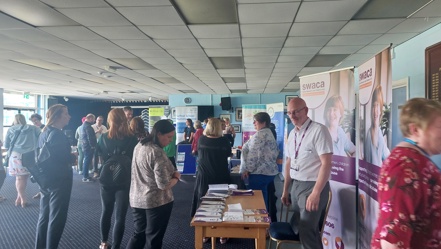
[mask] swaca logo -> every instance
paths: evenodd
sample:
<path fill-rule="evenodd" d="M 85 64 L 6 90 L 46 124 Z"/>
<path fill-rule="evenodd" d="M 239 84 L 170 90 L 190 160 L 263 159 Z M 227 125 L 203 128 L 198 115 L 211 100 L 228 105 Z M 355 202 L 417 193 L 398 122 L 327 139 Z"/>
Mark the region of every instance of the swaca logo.
<path fill-rule="evenodd" d="M 371 77 L 372 77 L 372 68 L 369 69 L 359 74 L 359 81 L 362 81 Z"/>
<path fill-rule="evenodd" d="M 308 90 L 321 89 L 325 87 L 325 83 L 324 81 L 320 81 L 320 82 L 307 83 L 302 85 L 302 90 L 304 91 Z"/>

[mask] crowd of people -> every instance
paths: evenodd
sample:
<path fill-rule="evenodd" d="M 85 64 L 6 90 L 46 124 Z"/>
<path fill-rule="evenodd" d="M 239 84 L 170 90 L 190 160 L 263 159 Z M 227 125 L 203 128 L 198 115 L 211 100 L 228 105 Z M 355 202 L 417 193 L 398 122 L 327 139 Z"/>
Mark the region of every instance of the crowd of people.
<path fill-rule="evenodd" d="M 41 189 L 40 212 L 38 219 L 35 248 L 57 248 L 66 222 L 72 186 L 72 167 L 79 153 L 84 183 L 95 180 L 89 175 L 89 167 L 99 177 L 99 168 L 104 169 L 114 160 L 119 160 L 121 166 L 130 172 L 112 184 L 100 179 L 100 195 L 102 204 L 100 249 L 120 248 L 125 228 L 126 213 L 130 205 L 134 219 L 134 233 L 126 248 L 161 248 L 163 239 L 173 207 L 173 188 L 180 181 L 181 175 L 177 170 L 174 157 L 176 153 L 176 132 L 172 120 L 160 120 L 155 123 L 150 133 L 145 129 L 143 120 L 139 117 L 134 117 L 132 108 L 112 109 L 107 116 L 108 127 L 103 125 L 103 117 L 91 114 L 84 116 L 82 125 L 77 129 L 78 152 L 72 152 L 68 139 L 62 130 L 69 123 L 70 117 L 66 106 L 57 103 L 47 111 L 47 124 L 43 125 L 38 114 L 31 116 L 32 125 L 28 125 L 23 114 L 16 114 L 13 125 L 8 131 L 4 145 L 8 150 L 9 175 L 16 177 L 17 196 L 15 206 L 26 207 L 27 201 L 24 193 L 29 175 L 26 165 L 22 164 L 22 155 L 47 145 L 51 148 L 50 170 L 46 172 L 52 180 L 50 186 Z M 441 211 L 441 173 L 429 157 L 441 153 L 441 103 L 419 97 L 408 101 L 402 108 L 400 118 L 400 127 L 405 139 L 390 152 L 387 148 L 370 160 L 379 160 L 382 164 L 378 187 L 378 200 L 380 208 L 377 228 L 372 238 L 371 247 L 376 249 L 415 248 L 437 248 L 441 243 Z M 327 100 L 324 115 L 325 125 L 311 120 L 308 116 L 308 106 L 303 98 L 293 98 L 288 103 L 287 114 L 294 126 L 287 139 L 285 177 L 281 199 L 283 204 L 292 206 L 294 212 L 292 222 L 304 248 L 322 248 L 319 220 L 329 198 L 332 155 L 353 156 L 356 148 L 339 126 L 344 110 L 341 97 L 336 95 Z M 197 168 L 190 216 L 194 215 L 208 189 L 209 184 L 231 184 L 228 160 L 232 155 L 235 134 L 231 127 L 230 121 L 217 118 L 209 118 L 203 122 L 187 120 L 182 140 L 191 144 L 192 154 L 196 157 Z M 275 130 L 268 112 L 258 112 L 253 115 L 256 133 L 243 145 L 240 168 L 241 177 L 249 183 L 248 188 L 262 191 L 267 210 L 274 211 L 274 177 L 279 173 L 277 163 L 279 152 Z M 377 131 L 381 117 L 381 88 L 375 88 L 372 104 L 372 125 L 368 133 L 367 140 L 377 147 L 384 141 Z M 111 243 L 109 237 L 113 212 L 115 216 Z M 0 189 L 6 176 L 0 174 Z M 221 244 L 226 243 L 227 238 L 220 238 Z"/>

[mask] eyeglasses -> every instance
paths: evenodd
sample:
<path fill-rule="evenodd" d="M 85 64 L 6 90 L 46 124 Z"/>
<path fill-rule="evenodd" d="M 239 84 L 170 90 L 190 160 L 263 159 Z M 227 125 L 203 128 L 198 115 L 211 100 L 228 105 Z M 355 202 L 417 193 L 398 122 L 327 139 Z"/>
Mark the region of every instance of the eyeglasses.
<path fill-rule="evenodd" d="M 302 110 L 306 108 L 306 106 L 297 110 L 295 110 L 292 112 L 287 112 L 287 115 L 291 116 L 292 115 L 298 115 Z"/>

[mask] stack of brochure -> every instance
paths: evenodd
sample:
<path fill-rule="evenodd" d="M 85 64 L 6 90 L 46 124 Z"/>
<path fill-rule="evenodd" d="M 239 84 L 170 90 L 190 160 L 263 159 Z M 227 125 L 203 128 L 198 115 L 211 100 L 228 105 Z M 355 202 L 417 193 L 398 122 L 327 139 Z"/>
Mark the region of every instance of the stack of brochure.
<path fill-rule="evenodd" d="M 235 189 L 237 190 L 232 190 L 232 191 L 231 195 L 234 196 L 253 196 L 254 194 L 253 190 L 252 189 L 244 190 L 239 190 Z"/>
<path fill-rule="evenodd" d="M 243 211 L 244 217 L 244 221 L 247 222 L 263 222 L 270 223 L 271 221 L 270 217 L 266 216 L 268 215 L 268 213 L 266 209 L 246 209 L 244 210 Z"/>
<path fill-rule="evenodd" d="M 224 212 L 223 221 L 244 221 L 243 209 L 240 203 L 236 203 L 238 204 L 229 204 L 228 207 L 228 211 Z"/>
<path fill-rule="evenodd" d="M 203 199 L 199 207 L 196 211 L 194 218 L 195 223 L 196 222 L 221 222 L 222 220 L 222 215 L 223 211 L 225 208 L 225 199 L 221 200 L 211 200 Z"/>

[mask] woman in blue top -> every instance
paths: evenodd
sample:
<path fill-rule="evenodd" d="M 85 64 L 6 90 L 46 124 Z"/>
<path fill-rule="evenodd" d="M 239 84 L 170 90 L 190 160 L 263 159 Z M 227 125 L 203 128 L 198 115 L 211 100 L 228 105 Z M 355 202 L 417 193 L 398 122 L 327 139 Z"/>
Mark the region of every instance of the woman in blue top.
<path fill-rule="evenodd" d="M 22 165 L 22 154 L 28 152 L 35 150 L 37 147 L 38 138 L 41 132 L 40 128 L 33 125 L 28 125 L 23 114 L 16 114 L 14 119 L 13 126 L 8 131 L 6 137 L 4 146 L 8 149 L 8 154 L 10 155 L 8 164 L 9 168 L 9 174 L 16 177 L 16 181 L 17 197 L 15 203 L 16 206 L 26 207 L 27 203 L 25 191 L 30 172 L 24 167 L 27 165 Z"/>
<path fill-rule="evenodd" d="M 244 145 L 242 149 L 240 172 L 242 175 L 242 179 L 249 178 L 249 188 L 258 190 L 262 190 L 263 195 L 266 207 L 268 210 L 268 194 L 267 192 L 268 184 L 272 182 L 278 173 L 278 167 L 276 162 L 279 152 L 277 144 L 272 132 L 269 127 L 271 122 L 270 116 L 265 112 L 259 112 L 254 115 L 254 126 L 257 131 Z"/>

